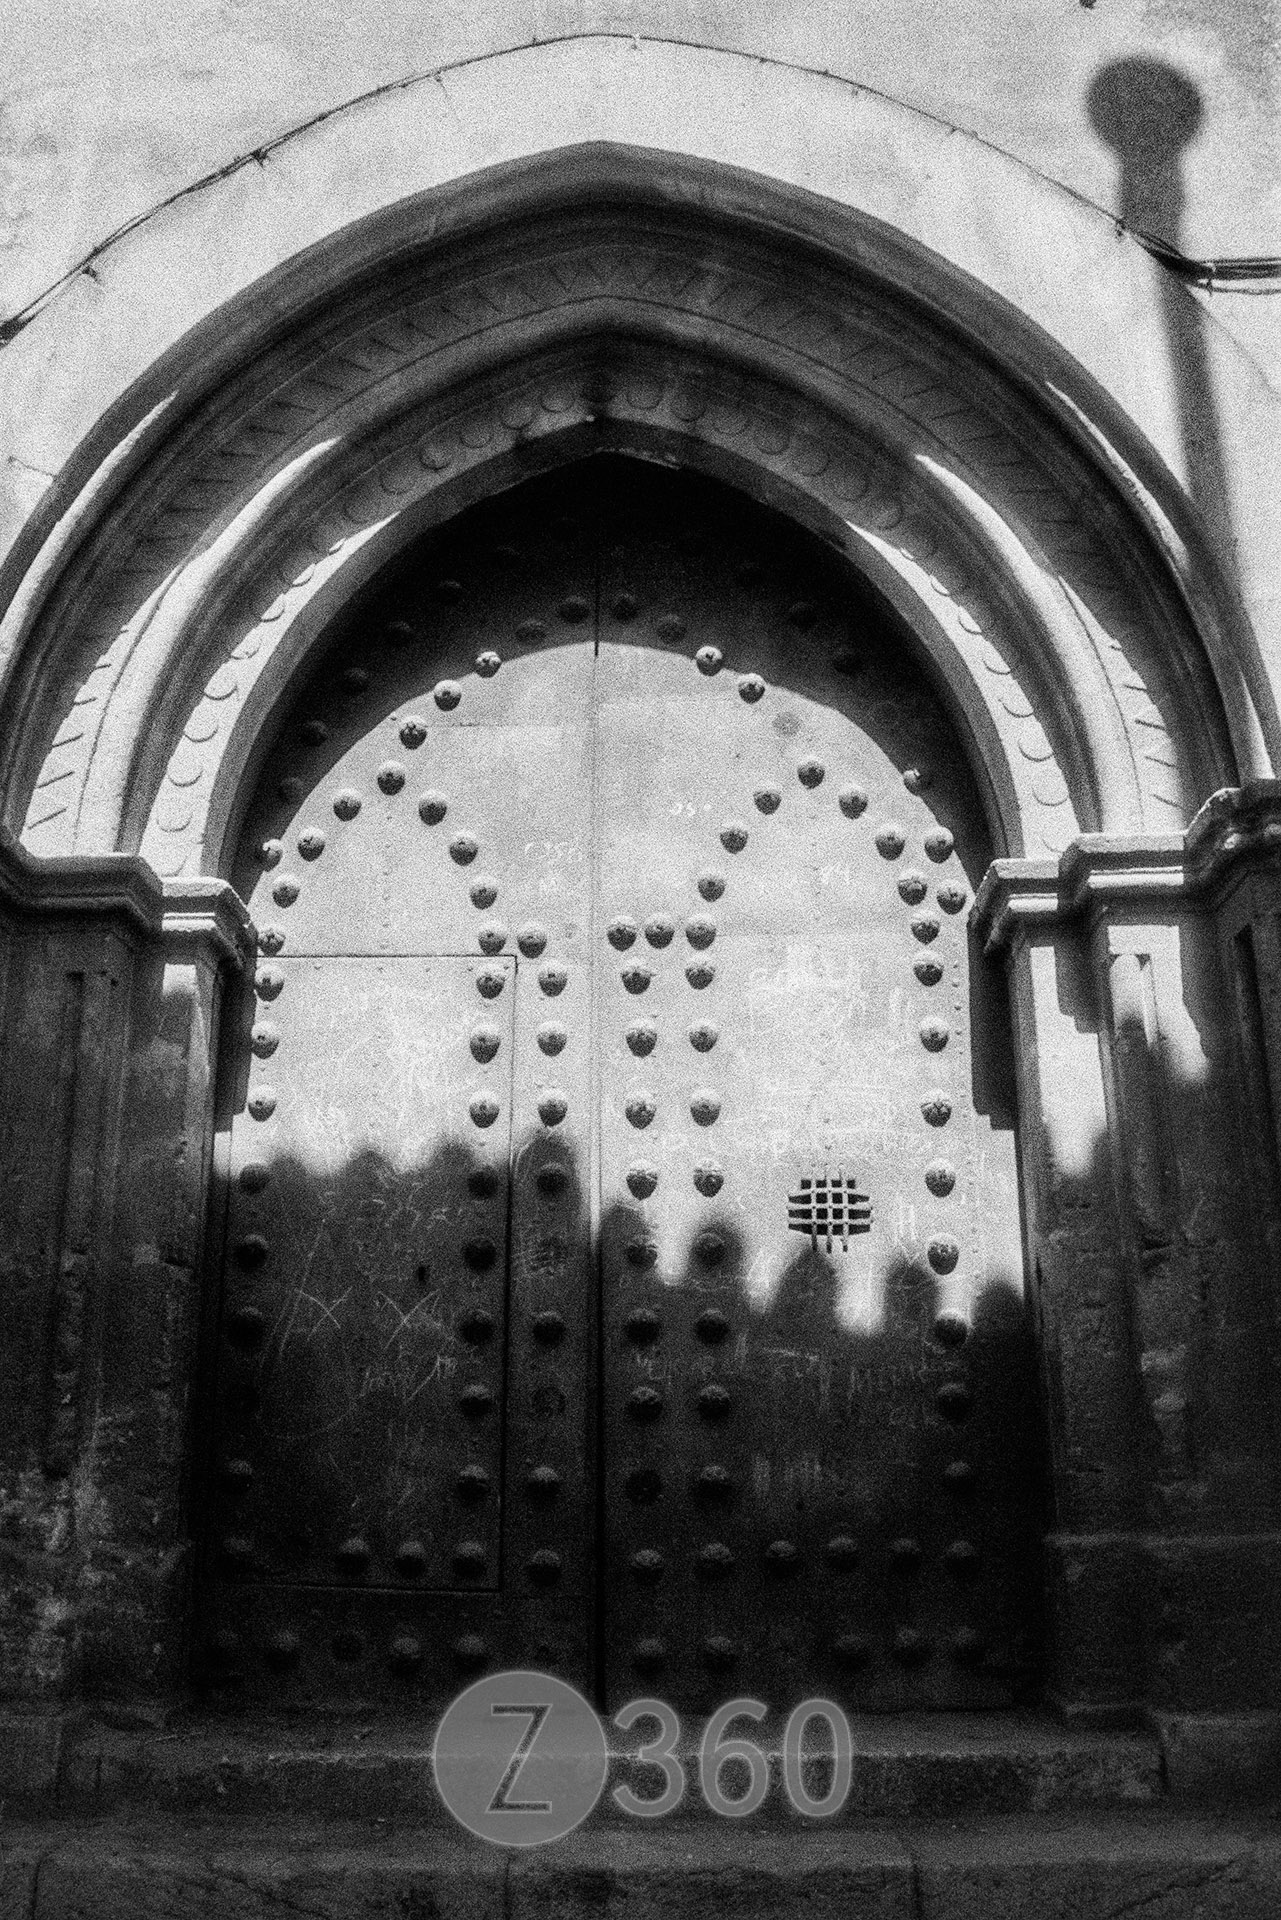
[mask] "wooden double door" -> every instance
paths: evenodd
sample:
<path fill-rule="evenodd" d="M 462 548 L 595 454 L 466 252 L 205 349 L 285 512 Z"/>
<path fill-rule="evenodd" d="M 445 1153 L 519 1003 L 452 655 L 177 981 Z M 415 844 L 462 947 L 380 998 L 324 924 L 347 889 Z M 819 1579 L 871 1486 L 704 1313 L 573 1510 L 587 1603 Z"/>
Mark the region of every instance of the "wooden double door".
<path fill-rule="evenodd" d="M 891 617 L 812 539 L 709 481 L 603 458 L 487 502 L 423 543 L 343 619 L 262 760 L 234 875 L 260 930 L 256 979 L 226 1048 L 196 1664 L 202 1683 L 254 1698 L 442 1703 L 485 1668 L 538 1665 L 611 1704 L 650 1691 L 694 1710 L 747 1688 L 782 1708 L 817 1689 L 857 1707 L 980 1706 L 1008 1700 L 1034 1673 L 1038 1635 L 1036 1421 L 1025 1313 L 1005 1006 L 967 941 L 967 913 L 990 852 L 975 788 L 952 727 Z"/>

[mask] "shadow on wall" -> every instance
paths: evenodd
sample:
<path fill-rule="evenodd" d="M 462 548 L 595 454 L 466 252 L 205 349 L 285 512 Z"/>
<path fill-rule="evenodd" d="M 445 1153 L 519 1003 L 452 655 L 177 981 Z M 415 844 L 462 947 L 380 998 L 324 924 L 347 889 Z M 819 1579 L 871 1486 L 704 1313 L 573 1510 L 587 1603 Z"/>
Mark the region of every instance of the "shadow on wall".
<path fill-rule="evenodd" d="M 1126 229 L 1169 249 L 1181 250 L 1185 193 L 1182 158 L 1203 126 L 1202 94 L 1189 78 L 1163 61 L 1133 57 L 1110 62 L 1093 78 L 1086 100 L 1091 126 L 1117 157 L 1120 169 L 1119 212 Z M 1230 503 L 1220 427 L 1205 336 L 1206 318 L 1196 298 L 1169 269 L 1163 269 L 1160 280 L 1162 317 L 1177 403 L 1189 489 L 1209 535 L 1219 535 L 1217 559 L 1230 576 L 1233 572 Z"/>
<path fill-rule="evenodd" d="M 218 1331 L 212 1445 L 202 1501 L 207 1601 L 195 1651 L 198 1677 L 244 1698 L 410 1700 L 451 1693 L 471 1670 L 502 1660 L 576 1671 L 566 1607 L 597 1578 L 594 1681 L 607 1698 L 649 1683 L 684 1701 L 719 1698 L 732 1674 L 782 1701 L 820 1679 L 860 1707 L 997 1705 L 1036 1684 L 1041 1644 L 1040 1553 L 1045 1517 L 1033 1346 L 1025 1303 L 1006 1276 L 976 1276 L 968 1318 L 948 1309 L 926 1255 L 897 1250 L 877 1284 L 883 1305 L 875 1332 L 848 1328 L 836 1311 L 851 1254 L 801 1236 L 767 1307 L 748 1301 L 749 1250 L 730 1212 L 712 1201 L 679 1262 L 668 1272 L 654 1257 L 652 1207 L 618 1205 L 591 1234 L 581 1173 L 550 1130 L 517 1156 L 508 1261 L 502 1255 L 504 1196 L 471 1146 L 449 1140 L 424 1167 L 405 1169 L 370 1151 L 321 1176 L 295 1159 L 258 1162 L 253 1195 L 235 1194 Z"/>
<path fill-rule="evenodd" d="M 202 1526 L 207 1549 L 197 1668 L 229 1698 L 424 1703 L 496 1660 L 560 1668 L 572 1592 L 601 1594 L 592 1647 L 581 1630 L 565 1667 L 579 1673 L 604 1649 L 607 1696 L 648 1684 L 679 1699 L 721 1696 L 733 1672 L 779 1701 L 822 1686 L 859 1708 L 990 1704 L 1035 1682 L 1044 1602 L 1039 1548 L 1048 1518 L 1061 1538 L 1049 1565 L 1057 1660 L 1082 1701 L 1263 1705 L 1281 1672 L 1281 1625 L 1270 1603 L 1277 1512 L 1275 1120 L 1265 1073 L 1266 1033 L 1251 949 L 1238 938 L 1226 961 L 1205 928 L 1186 925 L 1173 949 L 1114 955 L 1107 1023 L 1082 954 L 1058 987 L 1087 1067 L 1102 1046 L 1112 1125 L 1058 1126 L 1073 1101 L 1072 1055 L 1060 1055 L 1041 1132 L 1024 1142 L 1038 1266 L 1033 1293 L 1049 1403 L 1042 1418 L 1030 1317 L 1005 1273 L 973 1272 L 966 1320 L 954 1318 L 930 1248 L 899 1242 L 867 1280 L 880 1296 L 874 1321 L 853 1326 L 838 1305 L 857 1257 L 789 1234 L 782 1278 L 766 1300 L 748 1292 L 749 1253 L 730 1194 L 714 1186 L 669 1260 L 655 1246 L 665 1190 L 643 1185 L 592 1228 L 586 1176 L 557 1125 L 536 1126 L 514 1158 L 512 1202 L 483 1135 L 445 1138 L 422 1162 L 396 1164 L 394 1139 L 324 1169 L 262 1148 L 238 1173 L 232 1203 Z M 1113 1561 L 1101 1599 L 1089 1555 L 1110 1538 Z M 1050 1517 L 1041 1462 L 1047 1433 L 1058 1465 Z"/>

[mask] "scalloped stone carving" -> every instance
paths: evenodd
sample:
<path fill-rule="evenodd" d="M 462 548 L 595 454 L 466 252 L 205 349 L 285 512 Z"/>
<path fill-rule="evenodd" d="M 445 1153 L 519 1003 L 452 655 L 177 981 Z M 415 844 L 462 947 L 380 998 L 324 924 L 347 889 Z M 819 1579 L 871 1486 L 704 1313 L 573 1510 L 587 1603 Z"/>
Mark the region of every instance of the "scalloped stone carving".
<path fill-rule="evenodd" d="M 989 378 L 962 372 L 957 346 L 854 283 L 736 241 L 714 269 L 704 264 L 699 238 L 672 228 L 604 238 L 587 218 L 528 235 L 526 259 L 469 260 L 465 299 L 449 266 L 389 288 L 381 312 L 288 344 L 288 368 L 268 353 L 225 392 L 214 433 L 191 426 L 166 466 L 138 483 L 49 609 L 49 652 L 65 663 L 24 734 L 50 743 L 27 778 L 26 844 L 43 853 L 140 843 L 165 876 L 217 867 L 222 827 L 256 722 L 303 659 L 325 604 L 420 521 L 435 489 L 484 490 L 484 466 L 543 441 L 552 460 L 590 428 L 598 445 L 634 445 L 639 430 L 732 478 L 755 472 L 771 495 L 804 499 L 830 524 L 845 522 L 851 555 L 874 567 L 926 639 L 989 757 L 1011 851 L 1058 852 L 1105 802 L 1119 827 L 1181 825 L 1200 781 L 1160 652 L 1171 616 L 1127 580 L 1109 529 L 1081 519 L 1081 460 L 1046 434 L 1016 434 Z M 996 551 L 978 577 L 974 500 L 999 521 L 1009 558 Z M 576 340 L 539 371 L 536 354 L 552 332 L 571 326 Z M 694 319 L 709 345 L 706 357 L 667 342 Z M 152 792 L 121 791 L 122 758 Z M 213 529 L 224 530 L 217 564 L 208 559 Z M 816 373 L 834 400 L 809 399 Z M 498 367 L 489 336 L 505 329 Z"/>

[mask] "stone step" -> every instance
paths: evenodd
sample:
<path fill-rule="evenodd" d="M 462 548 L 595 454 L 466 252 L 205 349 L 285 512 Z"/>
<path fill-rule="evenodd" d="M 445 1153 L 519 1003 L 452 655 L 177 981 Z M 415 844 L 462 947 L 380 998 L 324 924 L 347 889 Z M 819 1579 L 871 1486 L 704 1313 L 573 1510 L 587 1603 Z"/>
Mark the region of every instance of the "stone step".
<path fill-rule="evenodd" d="M 69 1723 L 54 1748 L 42 1747 L 38 1766 L 16 1740 L 8 1744 L 9 1765 L 0 1757 L 0 1793 L 34 1806 L 94 1815 L 114 1811 L 228 1812 L 400 1817 L 452 1825 L 438 1798 L 431 1757 L 432 1725 L 313 1720 L 304 1725 L 267 1722 L 121 1728 L 90 1722 Z M 1030 1716 L 855 1717 L 851 1784 L 838 1824 L 883 1817 L 934 1817 L 1155 1805 L 1163 1795 L 1162 1756 L 1156 1737 L 1148 1733 L 1070 1729 Z M 594 1819 L 599 1823 L 636 1824 L 613 1806 L 612 1786 L 628 1781 L 642 1796 L 660 1791 L 660 1774 L 629 1759 L 652 1728 L 641 1725 L 625 1740 L 615 1732 L 608 1785 Z M 787 1827 L 794 1821 L 783 1785 L 781 1722 L 768 1718 L 758 1726 L 735 1723 L 770 1758 L 771 1790 L 753 1825 Z M 696 1725 L 678 1749 L 689 1786 L 674 1820 L 683 1825 L 716 1820 L 700 1794 Z"/>
<path fill-rule="evenodd" d="M 1154 1920 L 1273 1920 L 1281 1910 L 1281 1830 L 1266 1817 L 1207 1819 L 1150 1809 L 1122 1814 L 993 1816 L 961 1822 L 870 1822 L 836 1833 L 799 1828 L 788 1834 L 741 1830 L 728 1821 L 684 1830 L 581 1830 L 564 1841 L 519 1853 L 487 1846 L 465 1834 L 400 1823 L 245 1819 L 60 1822 L 0 1830 L 0 1920 L 249 1920 L 286 1913 L 312 1920 L 640 1920 L 794 1920 L 1080 1920 L 1124 1914 Z"/>

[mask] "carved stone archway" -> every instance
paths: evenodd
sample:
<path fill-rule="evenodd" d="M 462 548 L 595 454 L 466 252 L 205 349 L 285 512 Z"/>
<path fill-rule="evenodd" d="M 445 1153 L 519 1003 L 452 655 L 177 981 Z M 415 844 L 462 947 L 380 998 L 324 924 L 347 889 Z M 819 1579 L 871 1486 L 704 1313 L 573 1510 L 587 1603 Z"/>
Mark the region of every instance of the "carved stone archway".
<path fill-rule="evenodd" d="M 412 537 L 487 493 L 596 449 L 703 468 L 807 524 L 846 556 L 897 609 L 968 740 L 1001 854 L 979 907 L 994 942 L 1012 941 L 1027 1231 L 1054 1455 L 1056 1534 L 1049 1549 L 1059 1697 L 1080 1709 L 1220 1697 L 1196 1676 L 1232 1665 L 1232 1635 L 1203 1597 L 1225 1568 L 1273 1554 L 1279 1490 L 1268 1454 L 1272 1388 L 1242 1397 L 1236 1425 L 1198 1448 L 1188 1431 L 1231 1396 L 1241 1352 L 1271 1353 L 1270 1309 L 1251 1240 L 1267 1211 L 1245 1205 L 1232 1143 L 1255 1124 L 1246 1093 L 1227 1086 L 1205 1016 L 1228 967 L 1200 922 L 1220 870 L 1186 863 L 1183 833 L 1208 798 L 1255 764 L 1259 728 L 1242 680 L 1198 628 L 1165 557 L 1100 462 L 919 289 L 909 296 L 859 244 L 801 242 L 783 222 L 674 202 L 609 179 L 567 193 L 553 161 L 490 201 L 484 226 L 362 257 L 340 296 L 276 313 L 264 294 L 256 350 L 214 379 L 185 366 L 181 418 L 125 418 L 80 509 L 75 541 L 17 615 L 0 777 L 5 822 L 41 860 L 137 854 L 166 882 L 169 957 L 153 938 L 160 909 L 146 884 L 132 1030 L 104 1102 L 137 1116 L 104 1212 L 100 1258 L 122 1298 L 164 1273 L 170 1318 L 144 1336 L 163 1358 L 174 1432 L 186 1435 L 222 960 L 239 951 L 234 904 L 219 885 L 263 740 L 333 614 Z M 164 1515 L 159 1545 L 106 1472 L 80 1655 L 94 1684 L 172 1687 L 181 1668 L 182 1439 L 171 1434 L 152 1508 Z M 1158 1574 L 1187 1635 L 1167 1658 L 1137 1598 Z M 1265 1669 L 1233 1697 L 1265 1690 Z"/>
<path fill-rule="evenodd" d="M 217 871 L 227 813 L 262 720 L 328 612 L 412 533 L 509 479 L 599 445 L 704 466 L 810 522 L 869 572 L 904 612 L 952 693 L 986 770 L 1001 840 L 1010 853 L 1057 854 L 1079 830 L 1179 831 L 1206 794 L 1234 778 L 1233 726 L 1179 599 L 1135 522 L 1025 395 L 912 302 L 831 260 L 702 220 L 605 206 L 493 233 L 359 287 L 341 309 L 304 319 L 205 404 L 113 508 L 37 617 L 14 694 L 22 721 L 4 778 L 9 816 L 36 853 L 141 848 L 164 874 Z"/>

